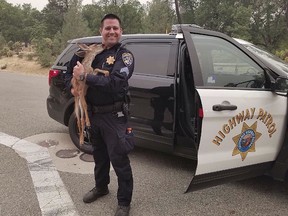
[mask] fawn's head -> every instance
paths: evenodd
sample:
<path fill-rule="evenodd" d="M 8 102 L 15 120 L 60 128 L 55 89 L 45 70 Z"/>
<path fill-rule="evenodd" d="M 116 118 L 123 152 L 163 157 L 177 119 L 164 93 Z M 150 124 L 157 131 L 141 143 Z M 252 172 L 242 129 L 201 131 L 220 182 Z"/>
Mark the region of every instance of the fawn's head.
<path fill-rule="evenodd" d="M 93 44 L 89 45 L 85 44 L 77 44 L 81 50 L 77 51 L 76 54 L 76 55 L 80 57 L 84 57 L 88 55 L 93 55 L 95 56 L 104 50 L 104 48 L 102 44 Z"/>

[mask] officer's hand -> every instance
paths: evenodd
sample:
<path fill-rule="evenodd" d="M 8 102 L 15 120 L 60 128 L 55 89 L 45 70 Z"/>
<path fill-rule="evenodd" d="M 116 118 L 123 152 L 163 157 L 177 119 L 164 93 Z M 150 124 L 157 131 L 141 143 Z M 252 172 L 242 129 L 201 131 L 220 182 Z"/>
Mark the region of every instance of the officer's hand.
<path fill-rule="evenodd" d="M 79 79 L 80 74 L 84 73 L 84 66 L 78 61 L 77 60 L 77 65 L 74 66 L 73 71 L 73 75 L 78 81 Z"/>

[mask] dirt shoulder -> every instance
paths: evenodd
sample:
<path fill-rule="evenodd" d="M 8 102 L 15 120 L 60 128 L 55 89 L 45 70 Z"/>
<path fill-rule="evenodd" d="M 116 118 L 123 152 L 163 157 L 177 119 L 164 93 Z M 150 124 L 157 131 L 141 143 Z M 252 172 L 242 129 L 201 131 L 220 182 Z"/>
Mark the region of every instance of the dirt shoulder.
<path fill-rule="evenodd" d="M 44 68 L 38 63 L 34 59 L 29 61 L 27 58 L 23 57 L 24 58 L 20 58 L 16 55 L 12 56 L 14 57 L 4 57 L 0 58 L 0 72 L 2 71 L 9 72 L 13 72 L 29 74 L 42 75 L 48 75 L 49 71 L 49 68 Z"/>

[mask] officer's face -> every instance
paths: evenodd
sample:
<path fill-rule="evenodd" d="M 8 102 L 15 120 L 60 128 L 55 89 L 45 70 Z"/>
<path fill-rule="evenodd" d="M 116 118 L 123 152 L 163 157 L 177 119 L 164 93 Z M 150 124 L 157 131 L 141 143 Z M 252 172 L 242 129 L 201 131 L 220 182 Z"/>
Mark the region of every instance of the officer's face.
<path fill-rule="evenodd" d="M 103 25 L 100 29 L 100 31 L 102 38 L 102 43 L 108 48 L 112 47 L 113 46 L 117 43 L 119 42 L 120 38 L 122 35 L 122 28 L 121 28 L 118 20 L 116 19 L 105 19 L 103 23 Z"/>

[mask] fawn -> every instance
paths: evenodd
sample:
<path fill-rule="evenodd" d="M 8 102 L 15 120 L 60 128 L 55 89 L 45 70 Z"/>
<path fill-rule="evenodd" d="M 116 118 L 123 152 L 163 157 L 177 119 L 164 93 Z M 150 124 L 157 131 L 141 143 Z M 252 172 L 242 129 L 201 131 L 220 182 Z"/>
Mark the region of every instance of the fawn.
<path fill-rule="evenodd" d="M 74 96 L 75 101 L 75 105 L 74 110 L 77 120 L 77 124 L 79 132 L 79 138 L 80 144 L 81 146 L 84 142 L 84 130 L 85 126 L 89 128 L 91 125 L 88 114 L 87 107 L 86 99 L 85 98 L 88 86 L 85 84 L 87 80 L 80 81 L 73 77 L 71 81 L 73 87 L 75 92 L 79 93 Z M 91 66 L 91 65 L 97 54 L 98 54 L 104 50 L 104 47 L 100 44 L 92 44 L 88 46 L 89 45 L 83 44 L 78 44 L 78 45 L 81 49 L 82 50 L 76 52 L 76 56 L 77 55 L 80 57 L 84 57 L 84 58 L 81 63 L 84 67 L 84 69 L 85 73 L 90 74 L 97 74 L 98 72 L 102 73 L 106 76 L 109 76 L 109 71 L 98 69 L 96 67 L 95 71 Z"/>

